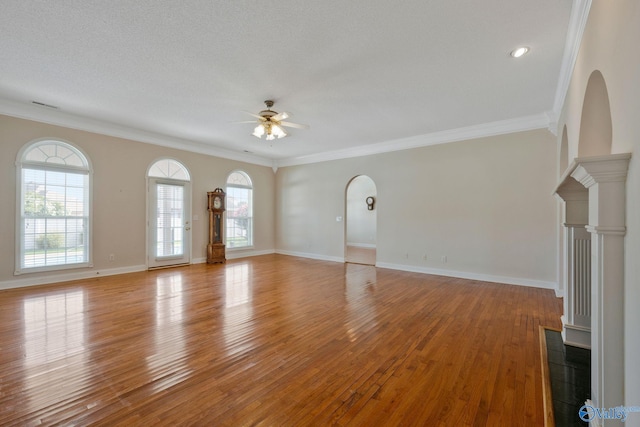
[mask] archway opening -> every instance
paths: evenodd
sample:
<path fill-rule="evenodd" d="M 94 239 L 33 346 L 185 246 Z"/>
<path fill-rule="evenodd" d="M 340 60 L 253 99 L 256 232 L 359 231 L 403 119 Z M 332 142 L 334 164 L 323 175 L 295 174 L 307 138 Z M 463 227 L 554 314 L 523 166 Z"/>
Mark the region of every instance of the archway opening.
<path fill-rule="evenodd" d="M 374 265 L 376 261 L 377 217 L 377 192 L 375 183 L 371 178 L 365 175 L 355 176 L 348 184 L 346 189 L 345 254 L 345 262 Z"/>

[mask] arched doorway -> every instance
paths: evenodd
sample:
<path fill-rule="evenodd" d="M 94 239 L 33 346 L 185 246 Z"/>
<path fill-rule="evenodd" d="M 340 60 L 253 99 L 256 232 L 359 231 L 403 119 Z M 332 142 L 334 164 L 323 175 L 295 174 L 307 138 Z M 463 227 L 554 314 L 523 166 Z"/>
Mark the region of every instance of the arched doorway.
<path fill-rule="evenodd" d="M 365 175 L 355 176 L 348 184 L 346 189 L 345 254 L 345 262 L 374 265 L 376 261 L 377 217 L 377 192 L 375 183 L 371 178 Z"/>
<path fill-rule="evenodd" d="M 567 274 L 567 285 L 563 321 L 563 335 L 566 342 L 591 347 L 591 401 L 594 407 L 613 407 L 624 400 L 624 272 L 626 221 L 626 184 L 630 153 L 611 154 L 612 142 L 612 121 L 608 95 L 605 82 L 601 73 L 596 70 L 590 76 L 585 93 L 582 112 L 577 156 L 563 175 L 556 192 L 565 202 L 564 224 L 567 230 L 565 259 Z M 589 314 L 581 320 L 577 316 L 579 312 Z"/>
<path fill-rule="evenodd" d="M 147 174 L 147 210 L 147 221 L 148 225 L 147 234 L 147 246 L 148 268 L 158 268 L 179 265 L 189 264 L 191 260 L 191 196 L 190 175 L 186 167 L 178 161 L 170 158 L 162 158 L 150 165 Z"/>

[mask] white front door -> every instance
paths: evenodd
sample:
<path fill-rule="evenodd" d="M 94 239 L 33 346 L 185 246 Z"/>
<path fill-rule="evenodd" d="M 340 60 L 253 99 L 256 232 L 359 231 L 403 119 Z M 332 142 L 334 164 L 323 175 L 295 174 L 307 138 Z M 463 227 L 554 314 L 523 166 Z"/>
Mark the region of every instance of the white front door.
<path fill-rule="evenodd" d="M 148 268 L 161 267 L 190 263 L 191 253 L 191 246 L 190 183 L 156 178 L 149 178 L 148 211 Z"/>

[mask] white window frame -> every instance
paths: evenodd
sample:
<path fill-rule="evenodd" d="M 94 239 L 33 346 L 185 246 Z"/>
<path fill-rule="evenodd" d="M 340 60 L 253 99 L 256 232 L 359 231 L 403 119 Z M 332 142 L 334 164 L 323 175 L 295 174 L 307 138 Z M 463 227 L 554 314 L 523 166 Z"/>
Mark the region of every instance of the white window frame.
<path fill-rule="evenodd" d="M 15 249 L 15 268 L 14 275 L 19 275 L 29 273 L 43 272 L 93 267 L 93 196 L 92 185 L 93 169 L 89 158 L 84 151 L 71 142 L 56 138 L 43 138 L 29 142 L 22 147 L 17 156 L 16 163 L 16 220 Z M 24 231 L 24 214 L 23 171 L 24 167 L 35 169 L 86 174 L 87 178 L 86 187 L 87 194 L 84 208 L 88 210 L 86 217 L 86 233 L 83 237 L 85 241 L 86 256 L 84 262 L 50 265 L 46 266 L 28 267 L 23 266 L 25 244 Z M 73 152 L 80 157 L 84 164 L 82 167 L 43 161 L 33 161 L 25 160 L 25 156 L 38 147 L 51 144 L 61 146 Z"/>
<path fill-rule="evenodd" d="M 225 190 L 227 194 L 226 210 L 225 233 L 224 235 L 225 239 L 226 250 L 229 251 L 250 249 L 254 247 L 254 214 L 253 216 L 254 190 L 253 181 L 248 173 L 242 170 L 233 170 L 227 177 L 225 184 Z M 243 188 L 251 190 L 251 197 L 249 202 L 249 206 L 251 214 L 249 218 L 250 220 L 250 240 L 248 244 L 243 246 L 231 246 L 229 243 L 229 216 L 231 204 L 229 196 L 230 194 L 229 189 L 230 187 L 239 188 Z M 229 178 L 236 173 L 242 174 L 246 178 L 250 185 L 246 186 L 245 185 L 231 184 L 229 182 Z"/>

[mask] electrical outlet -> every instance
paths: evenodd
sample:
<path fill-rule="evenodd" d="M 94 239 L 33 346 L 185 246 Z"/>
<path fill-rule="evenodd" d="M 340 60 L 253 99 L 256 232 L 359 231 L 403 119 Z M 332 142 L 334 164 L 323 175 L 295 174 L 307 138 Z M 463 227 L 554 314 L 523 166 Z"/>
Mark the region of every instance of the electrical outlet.
<path fill-rule="evenodd" d="M 111 262 L 115 261 L 115 256 L 114 254 L 110 254 L 109 257 L 109 261 Z"/>
<path fill-rule="evenodd" d="M 447 263 L 447 256 L 445 255 L 446 256 L 442 256 L 441 261 L 442 259 L 442 263 Z"/>
<path fill-rule="evenodd" d="M 423 261 L 427 261 L 428 259 L 428 257 L 426 253 L 424 254 L 423 255 Z"/>
<path fill-rule="evenodd" d="M 409 253 L 405 253 L 405 259 L 409 259 Z"/>

